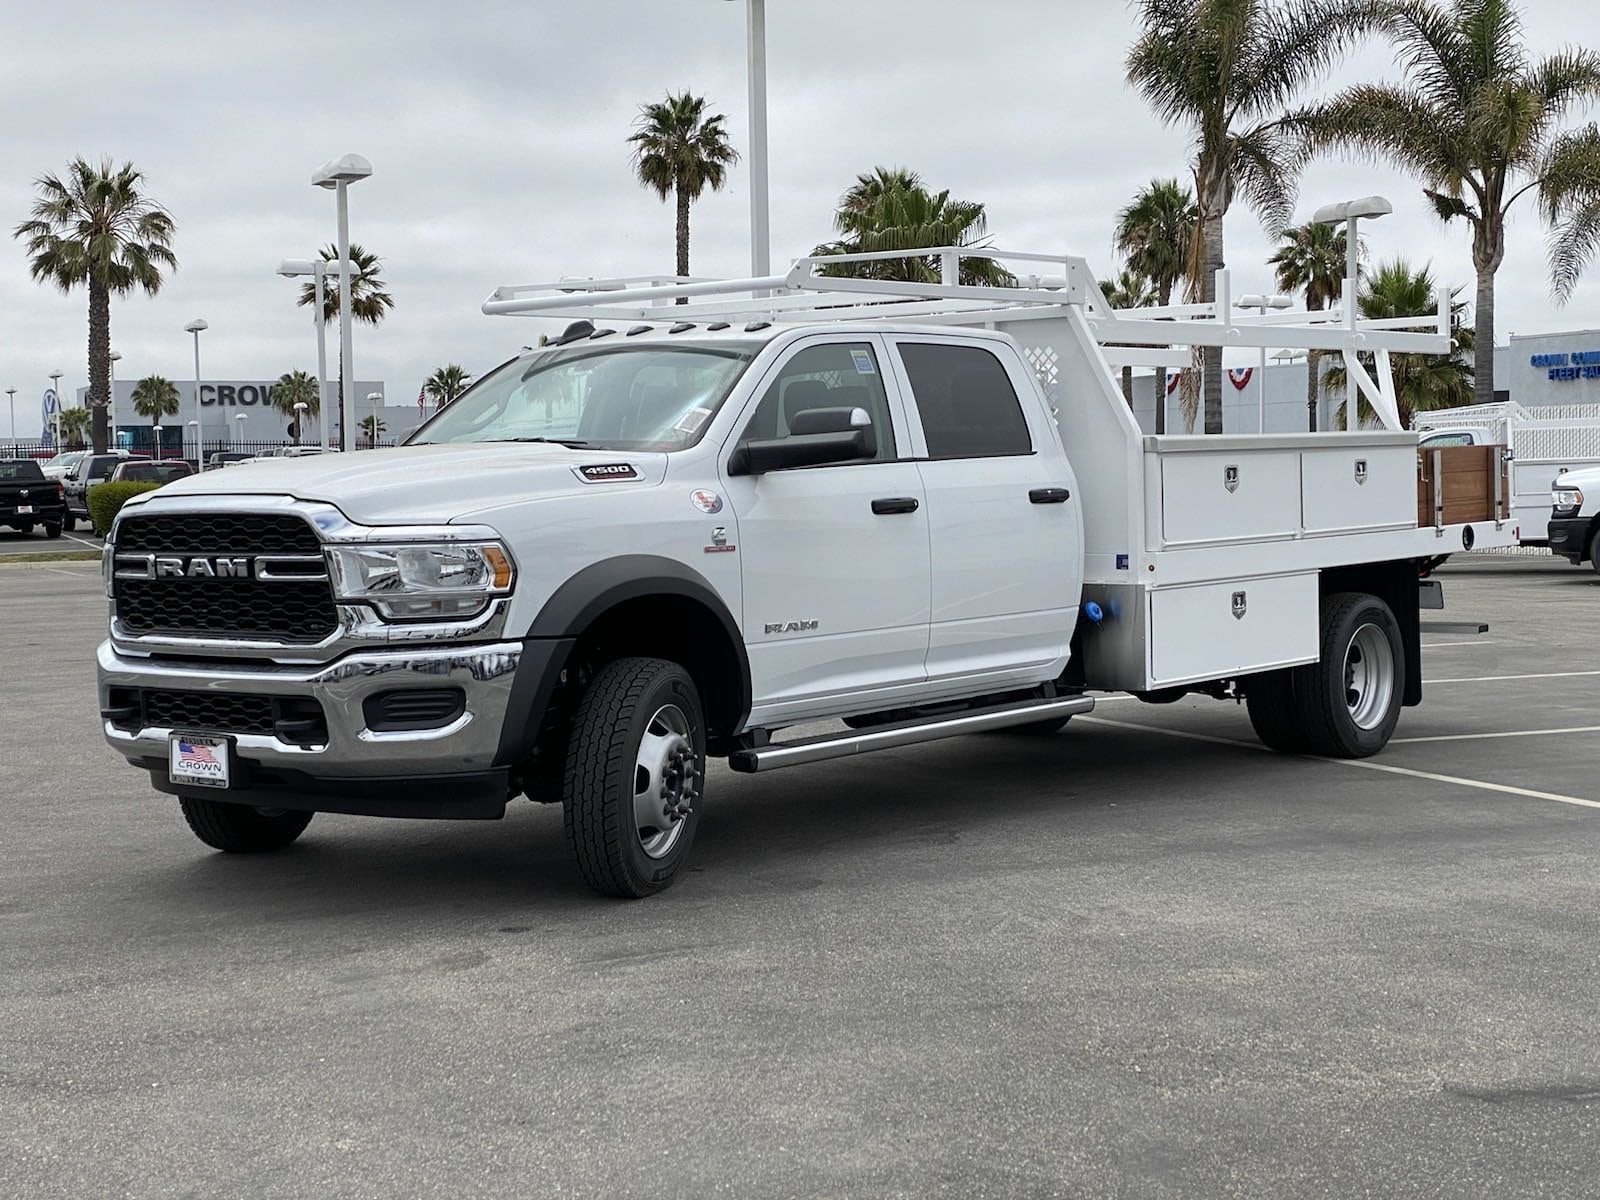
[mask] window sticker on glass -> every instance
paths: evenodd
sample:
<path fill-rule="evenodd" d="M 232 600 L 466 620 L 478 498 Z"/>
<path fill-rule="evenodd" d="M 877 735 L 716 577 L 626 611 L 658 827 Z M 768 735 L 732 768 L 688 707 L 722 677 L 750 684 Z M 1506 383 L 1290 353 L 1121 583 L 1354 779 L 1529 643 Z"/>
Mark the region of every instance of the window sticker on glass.
<path fill-rule="evenodd" d="M 695 407 L 690 409 L 672 426 L 673 430 L 686 436 L 695 434 L 704 423 L 712 414 L 712 410 L 704 407 Z"/>
<path fill-rule="evenodd" d="M 864 349 L 852 349 L 851 354 L 856 372 L 862 375 L 875 375 L 875 367 L 871 353 Z"/>

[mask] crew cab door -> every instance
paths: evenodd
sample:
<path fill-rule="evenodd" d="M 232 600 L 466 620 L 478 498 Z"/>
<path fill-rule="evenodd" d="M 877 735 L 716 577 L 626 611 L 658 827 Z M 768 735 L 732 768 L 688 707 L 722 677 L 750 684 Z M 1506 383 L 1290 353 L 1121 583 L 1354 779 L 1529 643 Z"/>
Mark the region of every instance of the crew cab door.
<path fill-rule="evenodd" d="M 883 365 L 885 346 L 878 336 L 811 337 L 790 348 L 766 373 L 722 450 L 723 485 L 736 518 L 743 591 L 743 627 L 752 677 L 752 726 L 896 704 L 923 682 L 929 618 L 929 530 L 921 475 L 905 449 L 910 443 L 906 411 Z M 727 476 L 728 457 L 741 442 L 786 437 L 793 415 L 811 408 L 863 408 L 870 416 L 877 450 L 873 459 Z"/>
<path fill-rule="evenodd" d="M 997 688 L 1037 677 L 1042 665 L 1065 663 L 1080 596 L 1082 525 L 1072 476 L 1057 435 L 1015 355 L 982 339 L 908 337 L 889 336 L 893 359 L 914 415 L 913 444 L 926 490 L 931 544 L 931 623 L 927 667 L 929 684 L 964 678 Z"/>

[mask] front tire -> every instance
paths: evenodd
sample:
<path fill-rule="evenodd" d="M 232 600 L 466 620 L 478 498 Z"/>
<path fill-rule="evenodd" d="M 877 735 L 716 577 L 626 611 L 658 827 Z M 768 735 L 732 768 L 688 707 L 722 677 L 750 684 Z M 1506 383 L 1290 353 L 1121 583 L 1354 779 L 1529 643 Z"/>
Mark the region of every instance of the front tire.
<path fill-rule="evenodd" d="M 310 823 L 314 813 L 260 808 L 181 796 L 180 805 L 184 816 L 194 834 L 206 845 L 227 853 L 261 853 L 281 849 L 295 841 Z"/>
<path fill-rule="evenodd" d="M 62 534 L 62 525 L 54 523 L 47 523 L 43 526 L 45 535 L 48 539 L 58 539 Z"/>
<path fill-rule="evenodd" d="M 64 519 L 63 526 L 67 532 L 75 532 L 77 525 L 77 519 L 69 509 Z"/>
<path fill-rule="evenodd" d="M 692 677 L 679 664 L 660 659 L 636 657 L 617 660 L 598 670 L 585 690 L 574 715 L 565 761 L 562 789 L 565 835 L 586 883 L 600 894 L 639 899 L 670 886 L 687 857 L 697 831 L 705 770 L 705 723 L 702 704 Z"/>
<path fill-rule="evenodd" d="M 1600 524 L 1597 524 L 1589 543 L 1589 561 L 1592 568 L 1596 573 L 1600 573 Z"/>

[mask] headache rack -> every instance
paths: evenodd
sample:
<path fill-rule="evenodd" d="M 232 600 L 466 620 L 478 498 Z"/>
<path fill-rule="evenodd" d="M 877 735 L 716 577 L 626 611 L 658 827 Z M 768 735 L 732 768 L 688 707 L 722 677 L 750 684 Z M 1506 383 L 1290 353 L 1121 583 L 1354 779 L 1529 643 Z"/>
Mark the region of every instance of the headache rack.
<path fill-rule="evenodd" d="M 964 246 L 931 249 L 803 257 L 786 274 L 742 279 L 639 276 L 608 278 L 563 278 L 550 282 L 500 287 L 481 305 L 484 314 L 645 323 L 801 323 L 866 321 L 1011 327 L 1020 321 L 1060 319 L 1084 320 L 1106 366 L 1190 367 L 1195 348 L 1309 350 L 1343 355 L 1351 392 L 1365 398 L 1386 429 L 1401 431 L 1390 357 L 1394 353 L 1444 354 L 1452 348 L 1448 293 L 1440 290 L 1434 314 L 1377 320 L 1359 318 L 1347 279 L 1340 305 L 1326 310 L 1237 311 L 1229 270 L 1216 272 L 1216 301 L 1117 310 L 1112 307 L 1083 257 Z M 824 273 L 847 264 L 884 264 L 915 262 L 930 275 L 937 266 L 938 282 L 857 278 Z M 1015 285 L 960 283 L 963 260 L 984 260 L 1004 266 Z M 1373 370 L 1357 356 L 1370 353 Z"/>

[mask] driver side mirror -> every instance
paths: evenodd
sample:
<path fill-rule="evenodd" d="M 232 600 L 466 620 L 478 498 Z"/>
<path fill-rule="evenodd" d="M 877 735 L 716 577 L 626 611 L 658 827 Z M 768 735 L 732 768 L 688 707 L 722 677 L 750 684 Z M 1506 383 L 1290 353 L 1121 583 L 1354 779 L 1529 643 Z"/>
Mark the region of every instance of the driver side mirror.
<path fill-rule="evenodd" d="M 813 408 L 797 414 L 789 421 L 790 437 L 753 440 L 739 445 L 730 457 L 727 469 L 729 476 L 756 475 L 783 469 L 832 464 L 872 458 L 877 452 L 875 433 L 869 413 L 860 407 Z"/>

